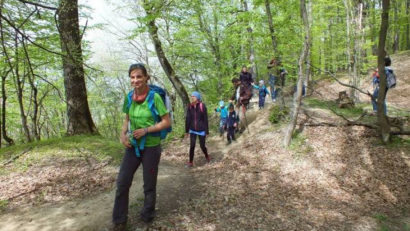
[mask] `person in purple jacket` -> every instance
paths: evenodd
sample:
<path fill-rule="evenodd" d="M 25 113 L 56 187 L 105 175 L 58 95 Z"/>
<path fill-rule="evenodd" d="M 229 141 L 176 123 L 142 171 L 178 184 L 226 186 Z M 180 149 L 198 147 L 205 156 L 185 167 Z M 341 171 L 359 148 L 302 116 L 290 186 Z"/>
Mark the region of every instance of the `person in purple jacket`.
<path fill-rule="evenodd" d="M 209 134 L 208 122 L 207 109 L 204 103 L 202 102 L 200 93 L 194 91 L 191 95 L 191 103 L 187 109 L 185 125 L 185 137 L 191 136 L 190 137 L 189 161 L 186 165 L 186 167 L 193 167 L 193 163 L 196 140 L 197 136 L 200 142 L 200 146 L 205 156 L 207 163 L 210 163 L 210 158 L 205 144 L 206 138 Z"/>

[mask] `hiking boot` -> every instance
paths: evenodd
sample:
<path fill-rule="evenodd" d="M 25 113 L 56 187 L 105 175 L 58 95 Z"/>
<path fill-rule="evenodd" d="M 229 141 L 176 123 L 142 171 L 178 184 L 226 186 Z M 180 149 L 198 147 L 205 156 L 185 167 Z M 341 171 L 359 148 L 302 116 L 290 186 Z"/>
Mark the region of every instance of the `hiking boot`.
<path fill-rule="evenodd" d="M 106 229 L 103 230 L 105 231 L 125 231 L 127 226 L 127 225 L 126 221 L 125 223 L 117 224 L 112 224 Z"/>
<path fill-rule="evenodd" d="M 233 142 L 231 140 L 228 140 L 227 145 L 229 145 Z"/>
<path fill-rule="evenodd" d="M 193 162 L 187 162 L 185 166 L 187 168 L 189 168 L 193 167 Z"/>
<path fill-rule="evenodd" d="M 208 165 L 211 161 L 211 159 L 209 155 L 206 157 L 207 164 L 208 162 Z"/>

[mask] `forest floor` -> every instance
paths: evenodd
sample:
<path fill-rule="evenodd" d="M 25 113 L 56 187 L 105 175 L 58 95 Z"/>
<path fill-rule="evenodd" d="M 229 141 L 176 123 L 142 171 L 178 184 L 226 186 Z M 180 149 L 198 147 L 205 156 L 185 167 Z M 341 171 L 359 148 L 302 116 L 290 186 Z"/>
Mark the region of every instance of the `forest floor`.
<path fill-rule="evenodd" d="M 266 109 L 258 110 L 256 105 L 246 114 L 250 129 L 237 137 L 237 141 L 228 146 L 225 138 L 213 136 L 206 142 L 213 161 L 207 165 L 202 153 L 197 146 L 194 167 L 189 169 L 183 167 L 188 158 L 189 144 L 187 140 L 176 140 L 164 147 L 160 167 L 158 184 L 157 217 L 148 227 L 137 218 L 143 202 L 141 170 L 136 173 L 130 195 L 130 212 L 127 230 L 361 230 L 365 231 L 410 230 L 410 142 L 404 138 L 394 138 L 392 145 L 382 145 L 375 130 L 360 126 L 329 127 L 325 126 L 306 126 L 315 122 L 339 122 L 344 120 L 319 105 L 315 99 L 307 99 L 300 115 L 300 122 L 290 148 L 282 147 L 284 124 L 272 125 L 268 119 L 272 104 L 268 98 Z M 37 147 L 20 149 L 9 155 L 25 153 L 13 163 L 7 164 L 0 174 L 0 231 L 79 230 L 104 230 L 110 223 L 115 191 L 115 179 L 122 152 L 119 144 L 110 144 L 109 150 L 104 150 L 105 141 L 95 144 L 94 149 L 89 150 L 84 146 L 73 148 L 78 141 L 66 144 L 67 149 L 50 150 L 56 157 L 34 162 L 36 153 L 42 149 Z M 406 71 L 410 69 L 409 54 L 393 56 L 393 65 L 398 77 L 398 87 L 389 92 L 387 100 L 389 109 L 394 114 L 407 115 L 410 106 L 409 99 L 410 76 Z M 335 100 L 342 87 L 334 82 L 320 81 L 317 88 L 325 98 L 315 97 L 326 101 Z M 370 101 L 364 97 L 359 110 L 346 115 L 354 119 L 369 107 Z M 68 158 L 56 158 L 66 150 L 72 150 Z M 112 154 L 105 156 L 93 156 L 98 150 Z M 371 87 L 366 79 L 362 86 L 363 90 Z M 367 116 L 371 122 L 374 117 Z"/>

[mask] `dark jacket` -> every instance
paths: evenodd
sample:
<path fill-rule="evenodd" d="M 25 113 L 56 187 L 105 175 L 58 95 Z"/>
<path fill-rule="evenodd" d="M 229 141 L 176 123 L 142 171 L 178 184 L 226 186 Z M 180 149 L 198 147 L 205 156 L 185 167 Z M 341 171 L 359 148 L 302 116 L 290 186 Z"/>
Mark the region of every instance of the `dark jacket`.
<path fill-rule="evenodd" d="M 235 90 L 232 97 L 231 96 L 231 100 L 235 100 L 236 101 L 236 92 L 238 87 L 240 87 L 240 97 L 242 97 L 242 101 L 241 102 L 235 102 L 239 105 L 245 105 L 249 104 L 250 98 L 251 100 L 252 93 L 248 85 L 241 84 L 241 85 L 235 87 Z"/>
<path fill-rule="evenodd" d="M 243 72 L 240 73 L 240 78 L 239 78 L 241 82 L 242 83 L 248 85 L 252 85 L 250 84 L 254 82 L 252 76 L 252 74 L 248 72 L 245 73 Z"/>
<path fill-rule="evenodd" d="M 239 120 L 237 116 L 235 111 L 231 112 L 229 112 L 226 126 L 227 126 L 227 128 L 235 127 L 234 126 L 234 124 L 239 122 L 237 121 Z"/>
<path fill-rule="evenodd" d="M 188 133 L 190 129 L 194 131 L 205 131 L 206 134 L 209 134 L 207 111 L 206 105 L 201 102 L 201 103 L 199 103 L 194 106 L 193 105 L 189 105 L 187 110 L 185 128 L 185 132 Z M 201 108 L 200 104 L 201 105 L 202 104 L 202 111 Z"/>

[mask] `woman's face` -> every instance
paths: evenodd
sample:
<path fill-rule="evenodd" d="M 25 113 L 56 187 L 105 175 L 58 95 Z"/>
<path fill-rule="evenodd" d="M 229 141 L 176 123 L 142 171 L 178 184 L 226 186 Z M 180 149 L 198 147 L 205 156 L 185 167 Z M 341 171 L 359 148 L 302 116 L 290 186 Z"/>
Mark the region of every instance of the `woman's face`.
<path fill-rule="evenodd" d="M 247 68 L 245 67 L 243 67 L 242 70 L 242 72 L 247 72 Z"/>
<path fill-rule="evenodd" d="M 194 103 L 198 101 L 197 97 L 195 96 L 191 96 L 190 101 L 191 99 L 191 103 Z"/>
<path fill-rule="evenodd" d="M 142 70 L 138 69 L 132 71 L 130 77 L 131 82 L 131 86 L 132 86 L 137 89 L 143 89 L 146 87 L 149 77 L 144 75 L 143 74 Z"/>

